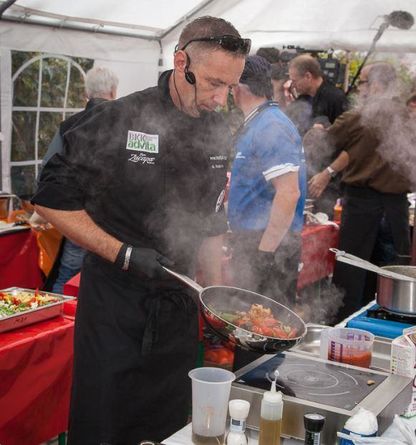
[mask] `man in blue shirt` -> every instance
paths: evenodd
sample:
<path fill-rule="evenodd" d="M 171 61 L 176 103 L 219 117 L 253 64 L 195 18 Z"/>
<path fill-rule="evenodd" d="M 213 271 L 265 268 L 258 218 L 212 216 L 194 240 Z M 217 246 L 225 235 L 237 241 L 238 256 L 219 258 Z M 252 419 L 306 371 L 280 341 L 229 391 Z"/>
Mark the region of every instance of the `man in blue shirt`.
<path fill-rule="evenodd" d="M 306 170 L 301 138 L 295 126 L 271 99 L 273 93 L 271 81 L 271 66 L 265 59 L 259 56 L 251 56 L 247 58 L 239 85 L 233 88 L 235 104 L 244 112 L 245 120 L 237 135 L 236 142 L 236 154 L 232 168 L 228 210 L 228 218 L 232 232 L 234 284 L 266 295 L 281 303 L 291 306 L 295 303 L 298 268 L 301 246 L 301 231 L 303 223 L 303 211 L 306 194 Z"/>

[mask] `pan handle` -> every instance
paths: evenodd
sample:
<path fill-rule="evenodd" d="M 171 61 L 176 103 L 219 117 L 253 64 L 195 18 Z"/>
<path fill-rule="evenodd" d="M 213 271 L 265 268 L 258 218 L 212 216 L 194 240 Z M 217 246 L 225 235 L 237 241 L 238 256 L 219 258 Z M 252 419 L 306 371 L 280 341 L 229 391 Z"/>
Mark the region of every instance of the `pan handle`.
<path fill-rule="evenodd" d="M 205 289 L 196 282 L 187 276 L 176 272 L 164 266 L 162 266 L 164 270 L 187 285 L 191 288 L 198 292 L 199 294 Z"/>

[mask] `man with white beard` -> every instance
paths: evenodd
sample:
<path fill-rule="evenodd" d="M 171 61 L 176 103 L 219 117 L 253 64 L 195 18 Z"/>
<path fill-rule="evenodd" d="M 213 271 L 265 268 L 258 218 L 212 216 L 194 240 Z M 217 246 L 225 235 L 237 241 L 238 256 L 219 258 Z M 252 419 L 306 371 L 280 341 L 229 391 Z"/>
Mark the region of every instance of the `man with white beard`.
<path fill-rule="evenodd" d="M 409 231 L 409 216 L 407 194 L 410 188 L 409 177 L 403 169 L 399 169 L 394 165 L 400 154 L 400 141 L 396 130 L 407 123 L 408 115 L 405 105 L 395 99 L 397 74 L 393 66 L 382 61 L 365 66 L 361 72 L 358 87 L 362 106 L 341 115 L 328 130 L 329 140 L 333 147 L 342 151 L 339 155 L 328 167 L 327 181 L 320 184 L 316 191 L 319 194 L 330 180 L 332 172 L 342 172 L 342 181 L 344 185 L 344 196 L 339 245 L 340 249 L 366 260 L 370 260 L 374 250 L 380 223 L 384 217 L 391 234 L 398 263 L 400 258 L 409 255 L 410 246 Z M 367 271 L 351 266 L 337 261 L 332 282 L 345 292 L 343 306 L 338 314 L 338 322 L 361 308 L 364 303 L 364 291 Z"/>

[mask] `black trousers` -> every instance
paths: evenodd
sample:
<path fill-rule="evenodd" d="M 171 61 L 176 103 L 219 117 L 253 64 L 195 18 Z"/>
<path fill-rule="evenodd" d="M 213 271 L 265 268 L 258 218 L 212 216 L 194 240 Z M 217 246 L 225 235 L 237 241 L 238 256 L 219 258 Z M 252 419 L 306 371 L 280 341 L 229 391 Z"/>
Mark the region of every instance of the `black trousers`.
<path fill-rule="evenodd" d="M 263 232 L 241 232 L 232 234 L 232 245 L 233 249 L 232 260 L 232 266 L 234 277 L 234 286 L 253 291 L 261 294 L 289 307 L 293 307 L 295 303 L 299 263 L 301 254 L 301 233 L 288 232 L 277 249 L 275 255 L 275 267 L 272 272 L 266 275 L 256 273 L 253 261 L 255 261 L 257 251 Z M 262 354 L 242 350 L 237 348 L 235 352 L 234 364 L 233 369 L 237 370 L 260 357 Z"/>
<path fill-rule="evenodd" d="M 84 261 L 75 327 L 74 352 L 74 368 L 68 445 L 136 445 L 144 439 L 161 441 L 186 424 L 190 405 L 191 387 L 188 371 L 196 366 L 198 328 L 197 307 L 185 290 L 171 289 L 160 289 L 157 284 L 137 282 L 126 273 L 115 270 L 113 265 L 89 253 Z"/>
<path fill-rule="evenodd" d="M 347 186 L 344 191 L 343 207 L 340 231 L 339 249 L 369 261 L 374 251 L 381 221 L 384 217 L 393 239 L 394 248 L 398 255 L 409 255 L 410 249 L 409 218 L 408 202 L 406 194 L 393 194 L 381 193 L 369 188 L 363 188 Z M 337 317 L 337 321 L 341 321 L 362 307 L 364 303 L 364 291 L 367 274 L 365 270 L 336 261 L 333 279 L 333 283 L 345 293 L 342 306 Z"/>

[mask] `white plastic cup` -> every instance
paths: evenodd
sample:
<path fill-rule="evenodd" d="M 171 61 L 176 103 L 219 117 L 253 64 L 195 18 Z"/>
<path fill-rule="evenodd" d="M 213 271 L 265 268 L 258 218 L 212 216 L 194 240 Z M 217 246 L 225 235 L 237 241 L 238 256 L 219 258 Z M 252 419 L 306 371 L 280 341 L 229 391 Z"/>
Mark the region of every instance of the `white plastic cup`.
<path fill-rule="evenodd" d="M 352 328 L 333 328 L 328 330 L 327 336 L 328 360 L 349 364 L 356 366 L 368 368 L 371 363 L 374 335 L 368 331 Z"/>
<path fill-rule="evenodd" d="M 207 367 L 202 367 L 191 370 L 188 374 L 192 381 L 192 432 L 198 436 L 211 437 L 217 437 L 225 434 L 229 397 L 231 388 L 231 384 L 235 379 L 235 374 L 227 370 L 221 368 Z"/>

